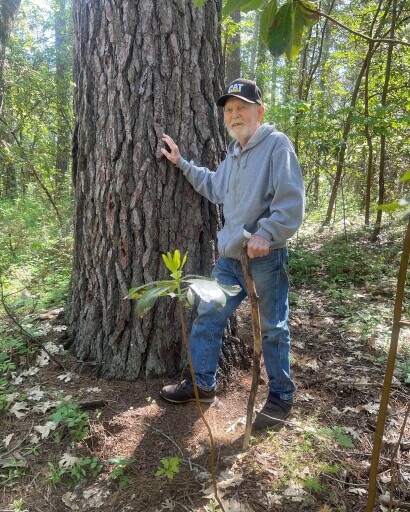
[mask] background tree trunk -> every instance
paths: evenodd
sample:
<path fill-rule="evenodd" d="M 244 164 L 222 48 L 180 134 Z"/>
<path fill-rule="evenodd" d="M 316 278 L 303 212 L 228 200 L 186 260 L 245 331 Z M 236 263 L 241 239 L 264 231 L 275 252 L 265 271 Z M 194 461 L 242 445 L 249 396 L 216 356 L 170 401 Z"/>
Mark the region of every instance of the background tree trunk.
<path fill-rule="evenodd" d="M 16 15 L 20 6 L 21 0 L 0 0 L 0 115 L 3 110 L 4 88 L 4 67 L 7 45 Z M 17 189 L 17 180 L 15 168 L 11 159 L 4 158 L 4 155 L 0 155 L 0 166 L 2 169 L 0 176 L 1 181 L 0 192 L 0 197 L 14 197 Z M 12 139 L 11 134 L 7 126 L 2 123 L 0 126 L 0 144 L 10 144 Z"/>
<path fill-rule="evenodd" d="M 225 83 L 228 84 L 241 76 L 241 33 L 240 29 L 241 17 L 241 10 L 236 10 L 230 15 L 237 27 L 231 36 L 226 35 L 225 73 Z"/>
<path fill-rule="evenodd" d="M 11 32 L 14 20 L 20 6 L 21 0 L 0 0 L 0 113 L 2 109 L 4 90 L 3 70 L 7 43 Z"/>
<path fill-rule="evenodd" d="M 71 103 L 70 87 L 71 73 L 71 67 L 69 57 L 70 47 L 69 42 L 70 38 L 68 17 L 66 0 L 56 0 L 54 8 L 55 49 L 56 57 L 56 74 L 55 74 L 57 122 L 56 157 L 56 180 L 57 189 L 61 188 L 64 181 L 68 173 L 70 159 L 71 139 L 70 113 Z"/>
<path fill-rule="evenodd" d="M 169 164 L 160 152 L 164 131 L 176 140 L 186 158 L 214 169 L 222 158 L 224 149 L 224 131 L 222 119 L 214 101 L 222 92 L 223 66 L 221 60 L 219 14 L 220 0 L 208 0 L 202 8 L 195 8 L 189 0 L 144 2 L 130 0 L 97 2 L 74 0 L 74 27 L 75 123 L 73 157 L 73 177 L 75 192 L 75 244 L 73 269 L 68 301 L 69 342 L 80 359 L 94 361 L 104 377 L 130 379 L 174 373 L 179 370 L 181 361 L 181 338 L 176 303 L 164 298 L 141 320 L 135 316 L 135 303 L 123 299 L 130 287 L 168 276 L 160 254 L 177 249 L 189 253 L 187 267 L 189 273 L 209 275 L 214 257 L 214 235 L 217 223 L 216 209 L 194 191 L 180 171 Z M 187 311 L 189 325 L 194 313 Z"/>

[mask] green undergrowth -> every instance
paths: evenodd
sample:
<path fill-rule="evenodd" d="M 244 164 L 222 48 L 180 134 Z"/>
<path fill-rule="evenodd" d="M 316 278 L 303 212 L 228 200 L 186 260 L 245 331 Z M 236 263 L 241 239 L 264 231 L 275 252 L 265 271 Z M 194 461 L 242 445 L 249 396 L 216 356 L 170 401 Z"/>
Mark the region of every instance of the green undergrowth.
<path fill-rule="evenodd" d="M 68 194 L 58 201 L 58 206 L 62 222 L 60 223 L 50 202 L 29 192 L 24 196 L 13 199 L 0 199 L 0 276 L 4 294 L 11 309 L 19 309 L 23 313 L 47 308 L 62 304 L 66 298 L 71 269 L 72 247 L 71 213 L 71 200 Z"/>
<path fill-rule="evenodd" d="M 353 470 L 344 462 L 335 459 L 333 450 L 341 449 L 347 451 L 354 448 L 354 441 L 343 426 L 336 426 L 324 428 L 313 418 L 305 420 L 295 420 L 291 428 L 284 427 L 279 435 L 275 432 L 269 432 L 263 437 L 258 440 L 249 454 L 245 455 L 246 462 L 255 474 L 261 476 L 267 467 L 263 461 L 269 460 L 269 473 L 274 473 L 272 493 L 283 493 L 288 496 L 298 496 L 299 501 L 303 501 L 306 505 L 311 498 L 312 504 L 322 499 L 330 506 L 340 505 L 340 498 L 332 489 L 332 479 L 338 479 L 342 473 L 349 473 Z"/>
<path fill-rule="evenodd" d="M 371 243 L 371 230 L 364 228 L 362 224 L 350 224 L 346 231 L 343 226 L 330 228 L 320 231 L 319 226 L 307 225 L 302 229 L 296 241 L 292 241 L 288 269 L 291 283 L 290 302 L 294 309 L 309 311 L 313 303 L 319 307 L 320 314 L 338 319 L 345 333 L 369 346 L 373 352 L 369 356 L 384 361 L 390 342 L 395 296 L 404 236 L 407 220 L 401 220 L 386 227 L 377 242 Z M 399 349 L 397 370 L 402 381 L 406 382 L 410 381 L 410 329 L 402 329 Z M 404 301 L 402 319 L 410 319 L 410 298 L 407 293 Z"/>

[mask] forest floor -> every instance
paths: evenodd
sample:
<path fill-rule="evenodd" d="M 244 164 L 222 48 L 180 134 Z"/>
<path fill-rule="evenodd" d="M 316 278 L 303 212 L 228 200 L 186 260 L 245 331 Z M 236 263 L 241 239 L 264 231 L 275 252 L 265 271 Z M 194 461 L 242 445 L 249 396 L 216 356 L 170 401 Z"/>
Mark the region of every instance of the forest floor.
<path fill-rule="evenodd" d="M 208 434 L 194 403 L 177 406 L 162 401 L 158 392 L 170 379 L 159 379 L 134 382 L 107 381 L 95 378 L 91 368 L 82 364 L 69 354 L 54 356 L 64 365 L 63 369 L 43 355 L 29 369 L 14 376 L 13 387 L 21 398 L 0 417 L 0 461 L 3 485 L 0 496 L 0 510 L 39 512 L 87 511 L 112 512 L 218 511 L 210 487 L 210 452 Z M 292 353 L 292 372 L 297 388 L 292 416 L 280 432 L 253 432 L 248 450 L 242 451 L 246 411 L 252 372 L 237 372 L 227 386 L 219 390 L 216 402 L 203 408 L 211 428 L 216 442 L 216 476 L 226 512 L 301 512 L 358 512 L 366 509 L 368 476 L 386 360 L 373 335 L 364 340 L 342 315 L 329 308 L 328 295 L 317 289 L 300 287 L 293 289 L 298 298 L 291 311 Z M 392 387 L 379 467 L 377 510 L 389 511 L 389 495 L 393 479 L 396 510 L 410 510 L 410 421 L 404 422 L 410 396 L 410 387 L 395 377 Z M 57 309 L 33 317 L 33 322 L 47 332 L 49 351 L 57 344 L 64 327 L 64 315 Z M 385 283 L 378 292 L 362 290 L 360 299 L 367 308 L 373 300 L 391 309 L 394 291 L 386 293 Z M 240 336 L 247 343 L 253 343 L 249 305 L 245 303 L 239 313 Z M 60 410 L 60 422 L 49 423 L 57 400 L 79 404 L 81 409 Z M 257 409 L 265 402 L 267 389 L 260 384 L 256 401 Z M 89 430 L 74 443 L 72 435 L 84 428 L 84 421 Z M 170 463 L 169 477 L 155 474 Z M 90 476 L 92 468 L 99 475 Z M 18 498 L 24 506 L 17 508 Z"/>

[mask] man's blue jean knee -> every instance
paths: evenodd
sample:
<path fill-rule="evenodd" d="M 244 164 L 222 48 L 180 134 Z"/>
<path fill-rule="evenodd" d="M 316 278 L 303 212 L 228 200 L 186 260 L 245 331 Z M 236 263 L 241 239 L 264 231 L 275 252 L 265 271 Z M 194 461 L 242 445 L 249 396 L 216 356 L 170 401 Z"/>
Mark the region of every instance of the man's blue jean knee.
<path fill-rule="evenodd" d="M 290 338 L 288 326 L 288 280 L 285 268 L 287 260 L 287 250 L 283 248 L 270 252 L 267 256 L 251 260 L 251 270 L 259 300 L 264 361 L 269 379 L 269 390 L 283 399 L 292 399 L 295 387 L 290 377 Z M 206 390 L 216 386 L 216 370 L 221 348 L 223 331 L 229 318 L 247 295 L 245 282 L 240 262 L 230 258 L 219 258 L 211 277 L 218 279 L 221 284 L 238 285 L 242 288 L 238 295 L 231 297 L 227 297 L 227 305 L 222 309 L 217 309 L 213 304 L 201 301 L 198 310 L 198 315 L 193 325 L 189 343 L 194 368 L 198 385 Z"/>

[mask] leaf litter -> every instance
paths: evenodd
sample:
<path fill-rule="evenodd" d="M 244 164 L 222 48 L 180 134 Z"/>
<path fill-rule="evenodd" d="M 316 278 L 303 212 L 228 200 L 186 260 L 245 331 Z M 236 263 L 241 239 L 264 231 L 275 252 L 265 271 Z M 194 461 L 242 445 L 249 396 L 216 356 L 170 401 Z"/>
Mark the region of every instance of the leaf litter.
<path fill-rule="evenodd" d="M 15 495 L 23 497 L 27 505 L 43 510 L 79 510 L 160 512 L 166 510 L 210 511 L 213 490 L 209 486 L 209 451 L 207 435 L 200 422 L 194 404 L 178 407 L 162 402 L 156 397 L 164 379 L 128 383 L 97 380 L 91 372 L 78 371 L 78 363 L 71 355 L 65 355 L 64 363 L 69 372 L 63 374 L 41 352 L 35 365 L 13 374 L 14 391 L 5 398 L 11 405 L 0 421 L 0 433 L 4 449 L 13 452 L 4 462 L 24 469 L 28 464 L 33 474 L 40 475 L 31 487 L 29 477 L 2 492 L 0 508 L 9 509 Z M 325 300 L 317 293 L 314 299 L 321 316 L 312 321 L 309 313 L 301 309 L 291 320 L 294 364 L 292 370 L 298 388 L 293 415 L 284 429 L 274 434 L 254 433 L 249 451 L 241 454 L 242 439 L 251 375 L 239 371 L 227 387 L 218 391 L 220 406 L 208 406 L 205 411 L 215 433 L 218 453 L 217 476 L 226 512 L 257 512 L 264 510 L 295 512 L 329 512 L 343 503 L 347 512 L 362 512 L 367 496 L 368 468 L 383 379 L 383 365 L 374 363 L 372 348 L 352 338 L 346 340 L 342 321 L 328 313 Z M 64 401 L 91 402 L 95 397 L 108 403 L 98 414 L 91 410 L 88 436 L 73 446 L 68 438 L 56 444 L 51 436 L 62 427 L 48 419 L 53 410 Z M 390 470 L 390 458 L 402 425 L 401 416 L 410 395 L 409 388 L 396 381 L 392 390 L 385 442 L 380 463 L 380 487 L 387 492 L 391 479 L 386 472 Z M 81 489 L 52 488 L 41 476 L 47 474 L 46 460 L 69 470 L 82 457 L 97 456 L 104 466 L 102 474 L 81 484 Z M 135 458 L 126 469 L 131 484 L 120 491 L 108 475 L 113 468 L 107 463 L 110 457 Z M 154 477 L 161 458 L 181 458 L 180 471 L 171 481 Z M 249 308 L 246 302 L 240 312 L 240 336 L 252 344 Z M 409 478 L 410 452 L 409 448 L 399 451 L 398 470 L 400 479 Z M 23 449 L 37 443 L 41 445 L 39 456 L 23 454 Z M 353 449 L 340 445 L 337 436 L 342 434 L 351 438 Z M 62 354 L 61 346 L 53 341 L 46 347 L 51 353 Z M 258 404 L 264 404 L 267 389 L 262 384 L 258 391 Z M 402 446 L 409 446 L 410 427 L 406 425 Z M 316 433 L 321 427 L 336 435 L 322 436 Z M 410 500 L 402 490 L 399 498 Z M 56 330 L 50 329 L 49 336 L 56 336 Z M 303 300 L 309 304 L 309 290 Z"/>

